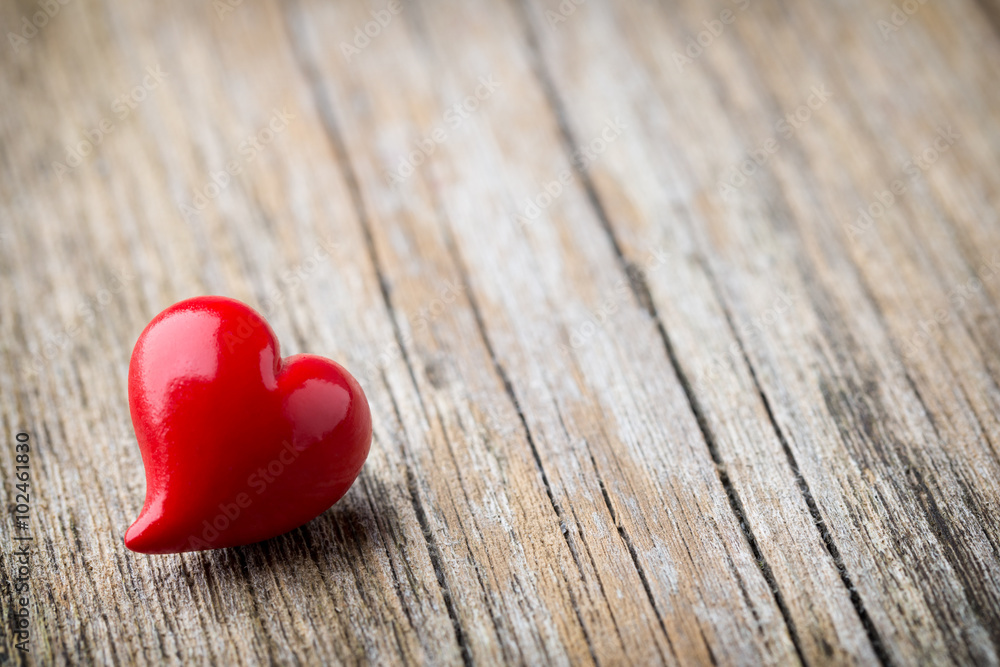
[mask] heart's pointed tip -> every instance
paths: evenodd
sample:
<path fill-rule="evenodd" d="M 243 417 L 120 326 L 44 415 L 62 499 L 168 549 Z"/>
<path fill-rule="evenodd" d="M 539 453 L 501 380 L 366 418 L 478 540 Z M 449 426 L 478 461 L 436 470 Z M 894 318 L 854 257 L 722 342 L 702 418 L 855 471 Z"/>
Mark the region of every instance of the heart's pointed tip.
<path fill-rule="evenodd" d="M 164 543 L 163 531 L 158 528 L 157 523 L 149 520 L 146 514 L 142 513 L 127 530 L 124 539 L 125 547 L 134 552 L 145 554 L 154 554 L 177 553 L 178 549 L 172 548 Z"/>
<path fill-rule="evenodd" d="M 142 514 L 127 530 L 124 537 L 124 543 L 126 547 L 133 552 L 146 554 L 155 553 L 151 548 L 151 534 L 153 531 L 149 530 L 149 525 L 144 522 Z"/>

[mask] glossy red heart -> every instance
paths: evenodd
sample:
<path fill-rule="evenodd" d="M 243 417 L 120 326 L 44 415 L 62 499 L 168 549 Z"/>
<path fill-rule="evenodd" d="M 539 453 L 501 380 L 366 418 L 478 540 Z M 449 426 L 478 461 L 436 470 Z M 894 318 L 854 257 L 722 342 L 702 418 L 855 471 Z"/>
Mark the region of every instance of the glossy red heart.
<path fill-rule="evenodd" d="M 312 520 L 342 497 L 357 477 L 369 451 L 372 432 L 369 406 L 359 383 L 337 363 L 314 355 L 295 355 L 281 360 L 278 342 L 263 317 L 244 304 L 225 297 L 198 297 L 177 303 L 156 316 L 141 334 L 132 353 L 128 382 L 131 417 L 144 464 L 147 486 L 144 508 L 124 536 L 127 548 L 141 553 L 173 553 L 244 545 L 279 535 Z"/>

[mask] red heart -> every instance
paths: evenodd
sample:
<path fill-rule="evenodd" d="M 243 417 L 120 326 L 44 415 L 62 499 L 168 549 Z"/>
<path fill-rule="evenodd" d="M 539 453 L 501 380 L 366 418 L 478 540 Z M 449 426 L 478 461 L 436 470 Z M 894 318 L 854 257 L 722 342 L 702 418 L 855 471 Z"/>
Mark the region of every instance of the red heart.
<path fill-rule="evenodd" d="M 337 363 L 314 355 L 295 355 L 281 360 L 278 342 L 264 319 L 245 304 L 225 297 L 198 297 L 177 303 L 156 316 L 141 334 L 132 353 L 128 381 L 131 416 L 146 472 L 147 490 L 143 510 L 124 536 L 127 548 L 141 553 L 176 553 L 249 544 L 285 533 L 313 519 L 341 499 L 356 478 L 369 452 L 372 432 L 370 410 L 363 391 L 355 379 Z"/>

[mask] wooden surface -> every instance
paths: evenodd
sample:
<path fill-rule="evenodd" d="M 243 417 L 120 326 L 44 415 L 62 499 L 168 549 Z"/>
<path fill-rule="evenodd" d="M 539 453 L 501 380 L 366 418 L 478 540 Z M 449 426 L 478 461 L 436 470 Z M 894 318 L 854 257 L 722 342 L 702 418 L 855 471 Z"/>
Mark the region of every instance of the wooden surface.
<path fill-rule="evenodd" d="M 993 0 L 934 2 L 748 0 L 472 2 L 238 2 L 119 3 L 67 0 L 35 35 L 26 24 L 41 6 L 25 0 L 0 6 L 0 256 L 0 426 L 5 508 L 14 511 L 15 434 L 30 435 L 32 561 L 28 655 L 13 649 L 16 525 L 2 522 L 3 657 L 32 663 L 193 664 L 999 664 L 1000 642 L 1000 10 Z M 267 315 L 287 354 L 307 351 L 335 358 L 357 374 L 371 402 L 376 436 L 359 481 L 339 504 L 306 526 L 265 543 L 222 551 L 152 557 L 127 552 L 121 538 L 142 505 L 145 481 L 126 406 L 126 369 L 137 334 L 156 313 L 179 299 L 208 292 L 241 298 Z"/>

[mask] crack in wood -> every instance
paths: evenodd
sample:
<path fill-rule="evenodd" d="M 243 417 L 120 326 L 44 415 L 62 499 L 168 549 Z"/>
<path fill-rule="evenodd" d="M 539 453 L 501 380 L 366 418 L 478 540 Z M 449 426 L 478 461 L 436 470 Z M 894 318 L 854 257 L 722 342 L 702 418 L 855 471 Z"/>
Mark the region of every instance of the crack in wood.
<path fill-rule="evenodd" d="M 761 553 L 736 491 L 724 471 L 715 442 L 696 396 L 678 360 L 662 320 L 659 316 L 644 277 L 635 271 L 630 271 L 632 265 L 621 247 L 609 217 L 600 199 L 589 173 L 573 161 L 573 168 L 581 182 L 588 200 L 604 230 L 622 269 L 629 278 L 630 288 L 638 303 L 643 304 L 653 319 L 675 373 L 679 379 L 690 408 L 695 417 L 732 509 L 755 558 L 761 563 L 764 576 L 773 594 L 799 659 L 806 662 L 794 624 L 769 565 Z M 532 66 L 557 121 L 564 150 L 569 154 L 576 142 L 553 79 L 543 63 L 540 46 L 526 9 L 521 0 L 518 5 L 532 56 Z M 655 606 L 645 575 L 641 574 L 651 602 Z M 637 567 L 639 567 L 634 549 L 629 539 L 629 548 Z"/>

